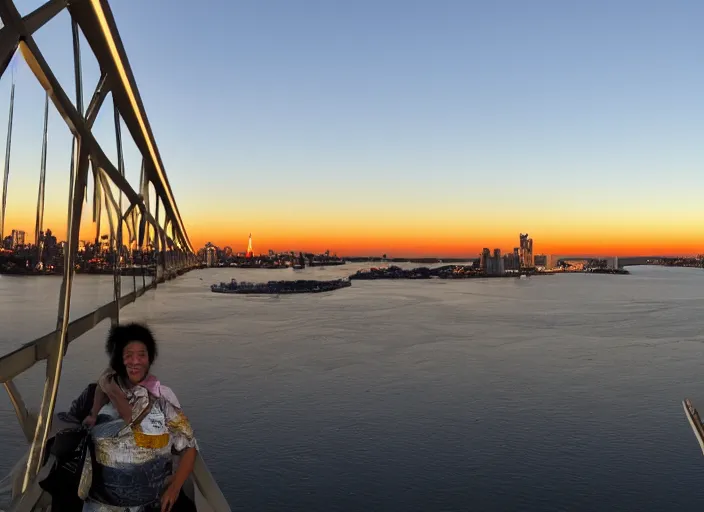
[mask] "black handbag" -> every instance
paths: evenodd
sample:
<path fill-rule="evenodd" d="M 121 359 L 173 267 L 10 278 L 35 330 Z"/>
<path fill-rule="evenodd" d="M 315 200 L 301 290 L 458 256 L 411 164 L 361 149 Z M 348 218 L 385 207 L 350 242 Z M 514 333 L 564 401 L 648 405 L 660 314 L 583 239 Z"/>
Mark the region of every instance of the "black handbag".
<path fill-rule="evenodd" d="M 97 385 L 96 383 L 90 383 L 72 403 L 68 412 L 62 412 L 58 413 L 58 417 L 63 421 L 71 423 L 77 423 L 81 424 L 86 417 L 90 414 L 92 408 Z"/>
<path fill-rule="evenodd" d="M 84 464 L 91 442 L 90 434 L 87 428 L 80 427 L 66 429 L 59 432 L 53 438 L 48 452 L 55 456 L 55 463 L 47 476 L 38 485 L 52 496 L 52 510 L 71 512 L 80 512 L 83 507 L 83 501 L 78 495 L 78 489 Z"/>

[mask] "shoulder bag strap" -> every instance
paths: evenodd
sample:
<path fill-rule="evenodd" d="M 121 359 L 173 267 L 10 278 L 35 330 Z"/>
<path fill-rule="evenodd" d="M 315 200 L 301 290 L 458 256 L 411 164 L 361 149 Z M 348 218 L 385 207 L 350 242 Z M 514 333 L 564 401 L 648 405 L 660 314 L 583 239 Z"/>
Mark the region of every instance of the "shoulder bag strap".
<path fill-rule="evenodd" d="M 130 428 L 137 424 L 141 423 L 141 422 L 152 409 L 156 401 L 156 397 L 150 393 L 148 393 L 149 401 L 147 405 L 141 413 L 134 419 L 132 421 L 129 425 Z"/>

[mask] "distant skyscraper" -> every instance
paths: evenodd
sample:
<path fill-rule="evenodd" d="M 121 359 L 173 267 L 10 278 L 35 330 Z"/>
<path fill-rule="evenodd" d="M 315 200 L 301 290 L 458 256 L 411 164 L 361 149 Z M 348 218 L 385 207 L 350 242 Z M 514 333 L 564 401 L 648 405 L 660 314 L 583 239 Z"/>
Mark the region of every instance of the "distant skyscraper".
<path fill-rule="evenodd" d="M 520 266 L 519 249 L 514 247 L 513 251 L 508 253 L 503 256 L 504 266 L 504 270 L 507 271 L 511 270 L 512 271 L 520 270 Z"/>
<path fill-rule="evenodd" d="M 500 249 L 494 249 L 493 255 L 487 247 L 482 252 L 481 257 L 482 269 L 486 275 L 503 275 L 505 272 L 505 268 L 504 259 L 502 258 Z"/>
<path fill-rule="evenodd" d="M 252 239 L 251 232 L 249 236 L 247 251 L 246 254 L 246 258 L 251 258 L 253 255 Z"/>
<path fill-rule="evenodd" d="M 46 247 L 49 248 L 53 248 L 57 246 L 57 240 L 55 236 L 53 236 L 51 229 L 47 229 L 44 235 L 44 242 Z"/>
<path fill-rule="evenodd" d="M 559 256 L 551 254 L 552 255 L 548 255 L 548 268 L 552 269 L 556 267 L 559 260 Z"/>
<path fill-rule="evenodd" d="M 486 272 L 487 270 L 487 265 L 489 264 L 490 256 L 490 251 L 488 248 L 484 248 L 480 256 L 480 268 Z"/>
<path fill-rule="evenodd" d="M 533 241 L 528 234 L 520 234 L 519 239 L 520 243 L 519 247 L 521 267 L 529 268 L 534 266 L 533 257 Z"/>
<path fill-rule="evenodd" d="M 207 267 L 211 267 L 216 266 L 217 262 L 217 252 L 215 247 L 213 246 L 208 246 L 210 247 L 206 247 L 206 263 Z"/>
<path fill-rule="evenodd" d="M 496 248 L 493 255 L 492 262 L 492 275 L 501 275 L 505 274 L 505 270 L 504 261 L 501 255 L 500 249 Z"/>
<path fill-rule="evenodd" d="M 12 230 L 12 247 L 14 248 L 18 246 L 22 246 L 25 245 L 25 231 L 19 230 Z"/>

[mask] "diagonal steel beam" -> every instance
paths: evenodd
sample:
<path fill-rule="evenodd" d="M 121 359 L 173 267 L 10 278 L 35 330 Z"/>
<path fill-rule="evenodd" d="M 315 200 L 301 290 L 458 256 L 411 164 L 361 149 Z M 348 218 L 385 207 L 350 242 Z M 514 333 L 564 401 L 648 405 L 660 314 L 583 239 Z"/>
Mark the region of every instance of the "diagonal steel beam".
<path fill-rule="evenodd" d="M 102 186 L 109 225 L 112 239 L 116 239 L 115 223 L 113 219 L 113 208 L 116 213 L 116 216 L 119 220 L 121 216 L 119 206 L 115 200 L 110 186 L 109 179 L 104 171 L 98 169 L 96 173 L 97 180 L 100 184 Z"/>
<path fill-rule="evenodd" d="M 68 4 L 67 0 L 49 0 L 48 2 L 36 9 L 34 11 L 23 18 L 24 23 L 30 35 L 34 33 L 61 12 Z"/>
<path fill-rule="evenodd" d="M 64 354 L 68 343 L 68 328 L 72 285 L 74 272 L 75 256 L 77 250 L 81 217 L 84 187 L 87 180 L 89 160 L 88 155 L 88 149 L 79 141 L 78 147 L 76 180 L 74 186 L 73 204 L 69 213 L 70 225 L 66 249 L 67 253 L 63 280 L 59 300 L 59 314 L 57 320 L 57 335 L 56 343 L 51 347 L 47 365 L 46 379 L 36 427 L 27 460 L 27 464 L 22 487 L 23 492 L 28 488 L 31 482 L 39 471 L 50 429 L 57 396 Z"/>
<path fill-rule="evenodd" d="M 26 439 L 31 442 L 35 428 L 36 428 L 37 418 L 28 410 L 20 393 L 13 381 L 11 379 L 3 383 L 9 396 L 19 422 Z"/>
<path fill-rule="evenodd" d="M 82 142 L 86 147 L 92 159 L 107 173 L 110 178 L 125 194 L 131 203 L 137 203 L 141 201 L 140 197 L 127 181 L 116 169 L 102 149 L 53 74 L 34 41 L 30 38 L 22 41 L 20 45 L 20 50 L 28 65 L 44 88 L 48 91 L 53 103 L 73 134 L 81 138 Z"/>
<path fill-rule="evenodd" d="M 18 46 L 20 38 L 18 33 L 12 25 L 4 25 L 0 31 L 0 75 L 1 77 L 9 65 L 9 64 Z"/>
<path fill-rule="evenodd" d="M 86 124 L 89 129 L 92 129 L 93 125 L 102 106 L 107 96 L 110 91 L 110 87 L 108 81 L 107 73 L 103 72 L 97 84 L 93 95 L 86 110 Z"/>
<path fill-rule="evenodd" d="M 67 7 L 67 0 L 49 0 L 48 2 L 36 9 L 31 13 L 24 17 L 23 21 L 27 30 L 30 35 L 34 33 L 57 15 L 62 10 Z M 12 23 L 7 20 L 0 10 L 0 16 L 4 21 L 4 25 L 0 30 L 0 76 L 2 76 L 8 65 L 19 43 L 20 39 L 19 33 Z"/>

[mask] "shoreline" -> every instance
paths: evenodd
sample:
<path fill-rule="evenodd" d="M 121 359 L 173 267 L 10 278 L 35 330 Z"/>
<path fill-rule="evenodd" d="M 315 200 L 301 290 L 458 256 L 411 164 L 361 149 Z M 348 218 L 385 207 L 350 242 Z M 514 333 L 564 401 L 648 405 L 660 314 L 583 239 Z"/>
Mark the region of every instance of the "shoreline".
<path fill-rule="evenodd" d="M 437 268 L 419 267 L 411 269 L 403 269 L 397 266 L 393 266 L 382 268 L 374 268 L 366 270 L 359 270 L 348 278 L 352 280 L 375 280 L 384 279 L 388 280 L 405 279 L 413 280 L 436 279 L 472 279 L 515 278 L 564 274 L 568 273 L 573 274 L 577 273 L 592 274 L 621 275 L 629 275 L 630 271 L 623 269 L 601 269 L 544 271 L 532 270 L 515 271 L 511 270 L 502 274 L 489 274 L 477 270 L 472 266 L 445 265 Z"/>
<path fill-rule="evenodd" d="M 567 274 L 629 275 L 632 273 L 624 268 L 614 269 L 522 271 L 509 271 L 503 274 L 485 274 L 467 266 L 447 265 L 435 268 L 421 267 L 406 269 L 391 265 L 390 267 L 359 270 L 355 273 L 348 276 L 349 280 L 377 280 L 381 279 L 392 280 L 404 279 L 411 280 L 438 279 L 478 279 L 513 278 Z M 64 272 L 24 270 L 4 271 L 0 270 L 0 276 L 23 277 L 35 277 L 39 276 L 62 277 Z M 147 267 L 138 269 L 130 268 L 122 269 L 119 275 L 127 277 L 153 277 L 155 272 L 153 267 Z M 254 270 L 273 270 L 284 269 L 293 267 L 208 267 L 202 264 L 198 264 L 188 269 L 188 271 L 199 269 L 224 269 L 228 268 Z M 113 270 L 76 271 L 74 275 L 113 275 Z M 668 268 L 677 268 L 673 266 L 656 265 Z M 323 265 L 316 265 L 313 267 L 323 267 Z M 342 266 L 340 263 L 332 266 Z"/>

